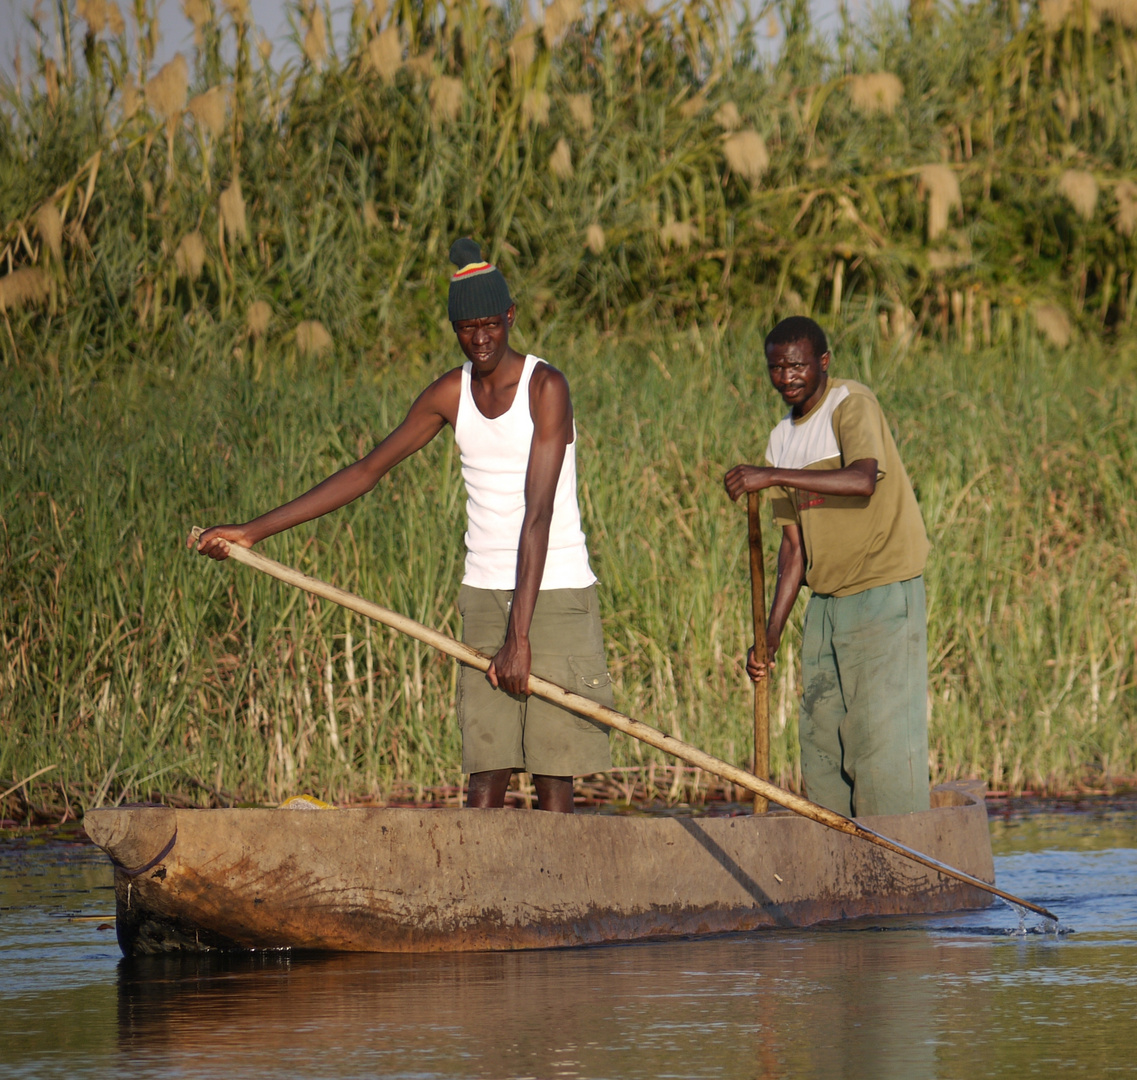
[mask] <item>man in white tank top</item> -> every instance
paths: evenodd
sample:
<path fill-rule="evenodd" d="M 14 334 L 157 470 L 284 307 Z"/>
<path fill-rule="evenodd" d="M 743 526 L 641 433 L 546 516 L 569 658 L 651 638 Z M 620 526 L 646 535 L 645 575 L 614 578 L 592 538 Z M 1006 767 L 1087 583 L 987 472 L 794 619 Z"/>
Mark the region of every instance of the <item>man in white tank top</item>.
<path fill-rule="evenodd" d="M 468 807 L 502 807 L 512 772 L 522 770 L 532 773 L 540 809 L 573 812 L 572 776 L 609 769 L 608 728 L 528 694 L 531 672 L 608 706 L 613 705 L 591 568 L 577 505 L 574 420 L 567 379 L 538 357 L 520 355 L 508 342 L 517 311 L 500 270 L 483 260 L 477 243 L 463 238 L 451 246 L 450 259 L 458 268 L 450 282 L 449 315 L 466 361 L 424 389 L 401 424 L 364 457 L 293 500 L 242 525 L 219 525 L 202 532 L 197 550 L 216 559 L 226 559 L 231 542 L 248 548 L 262 539 L 335 510 L 371 491 L 391 468 L 426 445 L 449 423 L 460 450 L 467 497 L 466 569 L 459 600 L 465 642 L 494 657 L 487 674 L 461 666 L 458 709 L 463 738 L 463 770 L 469 773 Z"/>

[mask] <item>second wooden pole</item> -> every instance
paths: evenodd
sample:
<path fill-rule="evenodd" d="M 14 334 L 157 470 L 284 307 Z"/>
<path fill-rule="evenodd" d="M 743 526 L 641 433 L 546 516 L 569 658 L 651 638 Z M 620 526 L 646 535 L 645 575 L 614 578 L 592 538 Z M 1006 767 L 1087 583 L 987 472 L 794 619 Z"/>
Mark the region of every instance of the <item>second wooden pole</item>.
<path fill-rule="evenodd" d="M 767 650 L 764 560 L 760 513 L 760 494 L 752 491 L 748 496 L 748 537 L 751 579 L 751 595 L 755 653 L 760 662 L 765 662 Z M 765 780 L 769 780 L 769 671 L 767 676 L 754 684 L 754 774 Z M 759 814 L 767 812 L 767 799 L 757 794 L 754 800 L 754 812 Z"/>

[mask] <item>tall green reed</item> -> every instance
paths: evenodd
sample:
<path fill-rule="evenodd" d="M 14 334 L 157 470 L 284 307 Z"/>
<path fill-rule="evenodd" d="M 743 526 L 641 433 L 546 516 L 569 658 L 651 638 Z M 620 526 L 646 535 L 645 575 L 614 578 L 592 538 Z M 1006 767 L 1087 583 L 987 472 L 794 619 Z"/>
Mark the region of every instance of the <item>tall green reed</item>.
<path fill-rule="evenodd" d="M 242 569 L 198 559 L 181 546 L 190 524 L 244 519 L 296 493 L 363 452 L 399 419 L 418 388 L 456 359 L 453 347 L 399 368 L 356 359 L 290 365 L 282 352 L 260 370 L 233 358 L 175 376 L 159 361 L 140 359 L 97 381 L 68 368 L 46 378 L 41 361 L 20 366 L 4 390 L 0 516 L 4 537 L 0 776 L 19 778 L 54 762 L 59 772 L 38 782 L 41 800 L 137 799 L 156 793 L 203 800 L 276 800 L 301 788 L 339 799 L 459 782 L 454 666 L 423 647 Z M 835 371 L 872 382 L 893 420 L 934 541 L 929 568 L 932 776 L 978 775 L 1011 790 L 1097 786 L 1134 774 L 1133 435 L 1132 356 L 1110 362 L 1100 352 L 1062 359 L 1030 338 L 1007 355 L 889 348 L 869 319 L 839 336 Z M 738 460 L 758 460 L 779 409 L 764 377 L 760 332 L 673 327 L 629 339 L 548 331 L 540 349 L 569 373 L 578 421 L 582 510 L 601 590 L 610 662 L 621 709 L 736 762 L 749 758 L 751 705 L 743 664 L 749 629 L 745 515 L 722 492 L 721 474 Z M 321 521 L 265 542 L 265 553 L 453 633 L 460 629 L 454 605 L 462 567 L 463 496 L 454 448 L 446 434 L 386 479 L 376 493 Z M 794 621 L 772 690 L 773 772 L 782 783 L 795 782 L 797 699 Z M 617 764 L 661 762 L 653 750 L 616 738 Z M 778 536 L 767 526 L 767 561 L 772 567 Z"/>

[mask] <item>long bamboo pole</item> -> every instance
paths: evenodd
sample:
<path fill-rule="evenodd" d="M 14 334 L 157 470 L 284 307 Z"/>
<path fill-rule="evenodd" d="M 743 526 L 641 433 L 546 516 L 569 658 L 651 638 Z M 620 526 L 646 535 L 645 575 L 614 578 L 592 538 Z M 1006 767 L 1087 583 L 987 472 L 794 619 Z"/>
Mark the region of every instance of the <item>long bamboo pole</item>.
<path fill-rule="evenodd" d="M 991 884 L 886 837 L 856 821 L 818 805 L 645 724 L 532 674 L 529 683 L 531 692 L 657 748 L 832 829 L 863 839 L 926 867 L 987 892 L 1057 922 L 1059 918 L 1045 908 L 1004 891 Z M 229 557 L 295 587 L 338 604 L 417 639 L 481 671 L 487 670 L 492 658 L 467 645 L 407 617 L 286 566 L 249 549 L 229 544 Z M 192 531 L 195 538 L 204 530 L 196 528 Z"/>
<path fill-rule="evenodd" d="M 748 540 L 751 577 L 751 595 L 755 653 L 760 662 L 765 662 L 767 651 L 765 594 L 765 576 L 760 511 L 760 493 L 751 491 L 748 495 Z M 754 682 L 754 774 L 765 780 L 769 777 L 769 703 L 768 695 L 769 677 Z M 763 795 L 755 795 L 753 812 L 760 814 L 767 812 L 768 802 Z"/>

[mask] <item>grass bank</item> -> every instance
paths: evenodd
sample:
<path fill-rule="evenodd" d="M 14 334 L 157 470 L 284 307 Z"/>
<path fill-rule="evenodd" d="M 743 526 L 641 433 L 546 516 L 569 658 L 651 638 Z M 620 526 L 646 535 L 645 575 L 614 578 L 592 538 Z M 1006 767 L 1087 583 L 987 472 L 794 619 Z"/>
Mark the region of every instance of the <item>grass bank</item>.
<path fill-rule="evenodd" d="M 416 644 L 235 566 L 213 564 L 183 550 L 189 526 L 246 518 L 301 490 L 365 450 L 397 421 L 424 381 L 456 362 L 453 346 L 395 365 L 344 357 L 262 364 L 213 350 L 214 325 L 186 326 L 179 364 L 151 353 L 112 368 L 87 363 L 80 353 L 35 356 L 6 370 L 0 397 L 0 591 L 0 777 L 17 781 L 50 764 L 57 767 L 8 799 L 51 809 L 151 798 L 276 800 L 299 789 L 340 800 L 459 782 L 454 665 Z M 1137 774 L 1137 648 L 1135 358 L 1093 346 L 1059 355 L 1029 336 L 996 351 L 886 344 L 868 319 L 841 334 L 834 371 L 870 382 L 893 420 L 934 544 L 928 571 L 932 772 L 935 779 L 978 775 L 1009 791 L 1100 787 Z M 761 332 L 669 327 L 631 336 L 525 332 L 520 338 L 569 374 L 578 418 L 582 512 L 602 590 L 603 614 L 619 708 L 734 762 L 747 761 L 752 703 L 743 668 L 749 621 L 744 512 L 723 495 L 721 474 L 736 461 L 758 459 L 779 407 L 760 366 Z M 456 593 L 462 567 L 463 495 L 453 439 L 446 433 L 364 499 L 327 519 L 265 542 L 265 553 L 429 623 L 457 633 Z M 772 769 L 780 783 L 795 783 L 797 706 L 796 631 L 787 635 L 772 695 Z M 616 735 L 615 760 L 626 767 L 663 760 Z M 768 567 L 778 539 L 767 517 Z"/>

